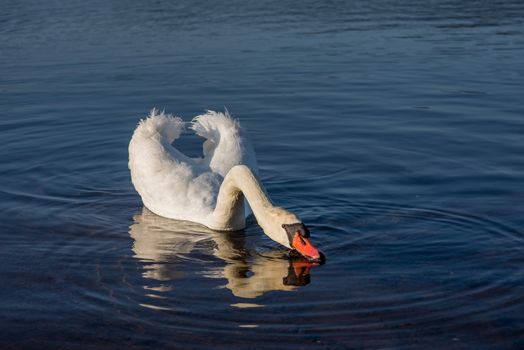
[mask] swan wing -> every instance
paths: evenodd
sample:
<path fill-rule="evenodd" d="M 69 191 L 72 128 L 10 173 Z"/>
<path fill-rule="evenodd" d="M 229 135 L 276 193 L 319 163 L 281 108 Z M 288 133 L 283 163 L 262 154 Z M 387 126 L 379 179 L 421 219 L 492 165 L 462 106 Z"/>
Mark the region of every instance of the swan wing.
<path fill-rule="evenodd" d="M 241 128 L 239 123 L 230 116 L 227 110 L 223 113 L 208 110 L 205 114 L 200 115 L 194 118 L 191 128 L 195 131 L 196 134 L 206 139 L 203 145 L 203 163 L 208 165 L 210 169 L 224 177 L 233 166 L 243 164 L 248 166 L 254 173 L 258 173 L 258 167 L 254 150 L 245 131 Z"/>
<path fill-rule="evenodd" d="M 184 128 L 184 122 L 179 118 L 153 109 L 148 118 L 141 120 L 134 133 L 129 146 L 129 165 L 132 181 L 145 206 L 158 215 L 174 219 L 187 220 L 201 223 L 212 211 L 215 205 L 217 193 L 222 179 L 220 175 L 206 170 L 202 166 L 173 147 L 171 143 L 180 136 Z"/>

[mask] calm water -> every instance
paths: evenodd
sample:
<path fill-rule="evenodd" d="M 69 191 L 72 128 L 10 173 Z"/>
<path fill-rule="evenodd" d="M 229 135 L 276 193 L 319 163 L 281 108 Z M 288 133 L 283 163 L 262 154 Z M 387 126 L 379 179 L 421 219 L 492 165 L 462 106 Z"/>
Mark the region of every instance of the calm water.
<path fill-rule="evenodd" d="M 352 1 L 231 1 L 227 5 L 209 1 L 91 1 L 1 1 L 0 22 L 0 345 L 1 349 L 113 349 L 117 348 L 376 349 L 520 349 L 524 348 L 524 7 L 523 1 L 377 1 L 372 3 Z M 137 121 L 155 106 L 189 119 L 208 108 L 222 110 L 225 105 L 250 133 L 258 158 L 262 179 L 274 201 L 298 214 L 310 227 L 314 240 L 329 258 L 325 266 L 307 267 L 289 258 L 286 251 L 266 237 L 252 219 L 245 231 L 226 236 L 193 224 L 163 219 L 145 210 L 129 179 L 126 148 Z M 200 144 L 185 134 L 181 146 L 188 154 L 199 154 Z"/>

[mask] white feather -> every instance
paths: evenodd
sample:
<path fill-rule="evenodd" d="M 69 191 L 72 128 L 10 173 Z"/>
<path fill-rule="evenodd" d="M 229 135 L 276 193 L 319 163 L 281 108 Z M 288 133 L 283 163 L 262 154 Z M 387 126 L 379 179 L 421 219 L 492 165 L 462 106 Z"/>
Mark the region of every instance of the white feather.
<path fill-rule="evenodd" d="M 198 135 L 206 138 L 203 148 L 204 159 L 191 158 L 176 149 L 176 141 L 184 130 L 184 123 L 181 118 L 153 109 L 147 118 L 140 121 L 134 133 L 129 146 L 129 167 L 133 184 L 140 195 L 146 207 L 157 214 L 169 218 L 192 221 L 207 224 L 214 209 L 219 189 L 224 177 L 234 165 L 247 164 L 253 172 L 258 173 L 258 168 L 254 151 L 244 131 L 237 121 L 233 120 L 228 113 L 209 111 L 193 119 L 191 127 Z M 251 212 L 247 210 L 244 217 Z"/>

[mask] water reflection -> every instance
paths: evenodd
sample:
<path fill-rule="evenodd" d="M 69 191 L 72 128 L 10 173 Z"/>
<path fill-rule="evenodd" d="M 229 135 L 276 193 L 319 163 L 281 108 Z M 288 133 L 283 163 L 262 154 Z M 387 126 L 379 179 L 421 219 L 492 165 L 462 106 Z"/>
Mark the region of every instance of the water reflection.
<path fill-rule="evenodd" d="M 156 215 L 144 207 L 141 212 L 134 216 L 135 223 L 130 226 L 129 232 L 134 241 L 133 246 L 134 257 L 144 262 L 143 278 L 165 283 L 158 287 L 144 286 L 145 289 L 160 292 L 170 291 L 171 287 L 165 282 L 181 278 L 188 265 L 197 264 L 202 267 L 201 275 L 210 278 L 223 278 L 227 280 L 225 287 L 239 298 L 255 298 L 271 291 L 292 291 L 299 287 L 310 283 L 310 268 L 316 265 L 298 258 L 290 258 L 284 250 L 267 250 L 262 253 L 246 245 L 246 237 L 244 232 L 217 232 L 195 223 L 168 219 Z M 217 268 L 215 264 L 209 263 L 210 254 L 224 262 L 225 266 Z"/>

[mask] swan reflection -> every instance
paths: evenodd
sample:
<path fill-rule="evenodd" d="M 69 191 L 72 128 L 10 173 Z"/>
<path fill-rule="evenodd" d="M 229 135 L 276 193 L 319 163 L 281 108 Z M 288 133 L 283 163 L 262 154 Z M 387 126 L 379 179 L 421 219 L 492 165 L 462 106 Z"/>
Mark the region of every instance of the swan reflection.
<path fill-rule="evenodd" d="M 291 291 L 310 282 L 310 268 L 317 265 L 301 260 L 290 260 L 286 253 L 280 250 L 266 251 L 259 253 L 253 248 L 246 247 L 245 232 L 218 232 L 210 230 L 201 225 L 190 222 L 167 219 L 156 215 L 144 207 L 141 212 L 134 216 L 135 223 L 130 226 L 129 232 L 134 241 L 133 246 L 134 257 L 144 262 L 143 278 L 163 282 L 178 279 L 184 274 L 176 267 L 185 261 L 201 262 L 204 269 L 202 275 L 209 278 L 225 278 L 228 282 L 224 287 L 228 289 L 236 296 L 242 298 L 255 298 L 271 291 Z M 143 288 L 161 292 L 170 290 L 170 286 L 165 283 L 160 286 Z M 224 262 L 225 266 L 216 268 L 216 264 L 206 263 L 213 259 L 210 254 Z"/>

